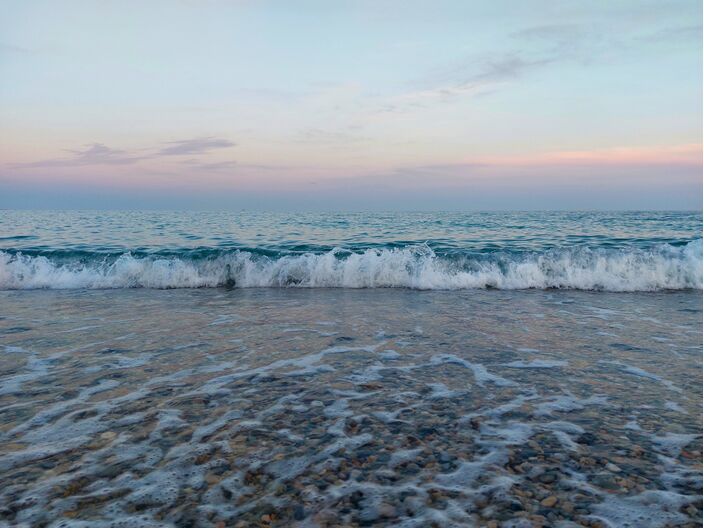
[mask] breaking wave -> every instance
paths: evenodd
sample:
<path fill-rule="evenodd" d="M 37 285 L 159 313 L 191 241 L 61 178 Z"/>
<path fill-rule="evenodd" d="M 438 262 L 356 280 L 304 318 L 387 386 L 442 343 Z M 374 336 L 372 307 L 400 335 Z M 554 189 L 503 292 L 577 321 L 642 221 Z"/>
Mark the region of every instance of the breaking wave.
<path fill-rule="evenodd" d="M 652 291 L 702 288 L 702 239 L 683 246 L 660 245 L 647 249 L 617 249 L 580 247 L 521 253 L 497 252 L 485 254 L 437 254 L 425 244 L 400 248 L 372 249 L 358 253 L 338 248 L 322 253 L 269 255 L 255 251 L 238 250 L 207 254 L 193 250 L 170 256 L 127 253 L 109 256 L 99 254 L 75 255 L 54 252 L 48 255 L 0 251 L 0 289 L 202 288 L 207 287 L 286 287 L 460 289 L 490 288 L 503 289 L 555 288 L 606 291 Z"/>

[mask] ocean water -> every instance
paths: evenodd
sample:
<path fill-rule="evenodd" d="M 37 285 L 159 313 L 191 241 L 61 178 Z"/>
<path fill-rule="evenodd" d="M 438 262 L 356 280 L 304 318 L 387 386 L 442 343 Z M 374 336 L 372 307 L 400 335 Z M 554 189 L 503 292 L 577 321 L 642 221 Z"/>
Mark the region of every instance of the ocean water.
<path fill-rule="evenodd" d="M 348 214 L 0 212 L 0 224 L 0 527 L 327 527 L 340 526 L 463 527 L 468 526 L 651 527 L 702 526 L 702 213 L 595 213 Z"/>
<path fill-rule="evenodd" d="M 0 216 L 0 289 L 66 288 L 315 287 L 449 289 L 494 288 L 502 289 L 557 288 L 615 291 L 645 291 L 702 288 L 702 213 L 585 213 L 466 213 L 326 214 L 76 212 L 25 212 L 1 211 Z"/>

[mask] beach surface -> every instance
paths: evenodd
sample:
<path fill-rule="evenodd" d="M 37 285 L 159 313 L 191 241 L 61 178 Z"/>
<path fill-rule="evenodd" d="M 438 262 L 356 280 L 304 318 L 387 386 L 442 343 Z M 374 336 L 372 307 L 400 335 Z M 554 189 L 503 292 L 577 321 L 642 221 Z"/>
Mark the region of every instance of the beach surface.
<path fill-rule="evenodd" d="M 627 293 L 544 290 L 515 291 L 479 290 L 209 288 L 201 289 L 34 290 L 0 291 L 0 526 L 106 527 L 165 526 L 516 526 L 701 526 L 702 291 Z"/>

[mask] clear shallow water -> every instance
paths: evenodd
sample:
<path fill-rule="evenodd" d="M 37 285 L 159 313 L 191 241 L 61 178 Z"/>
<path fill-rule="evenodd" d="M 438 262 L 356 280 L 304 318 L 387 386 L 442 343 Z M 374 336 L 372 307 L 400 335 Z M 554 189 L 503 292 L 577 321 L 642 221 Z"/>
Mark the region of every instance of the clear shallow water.
<path fill-rule="evenodd" d="M 702 304 L 700 292 L 601 293 L 577 291 L 420 291 L 405 289 L 265 289 L 0 291 L 0 526 L 79 527 L 365 526 L 438 527 L 485 526 L 492 520 L 506 527 L 539 526 L 656 527 L 701 525 Z"/>
<path fill-rule="evenodd" d="M 62 288 L 189 287 L 403 287 L 423 289 L 497 288 L 501 289 L 558 288 L 628 291 L 702 288 L 702 213 L 660 212 L 596 213 L 468 213 L 324 214 L 220 213 L 61 212 L 1 211 L 0 216 L 0 289 Z"/>

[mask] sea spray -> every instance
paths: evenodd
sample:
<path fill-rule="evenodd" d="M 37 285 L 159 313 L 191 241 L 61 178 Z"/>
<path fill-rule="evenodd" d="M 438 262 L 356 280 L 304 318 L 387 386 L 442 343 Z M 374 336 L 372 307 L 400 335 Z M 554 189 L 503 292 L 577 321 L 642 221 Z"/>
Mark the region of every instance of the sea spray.
<path fill-rule="evenodd" d="M 0 251 L 0 289 L 200 288 L 211 287 L 403 288 L 441 290 L 488 288 L 505 289 L 543 289 L 552 288 L 609 291 L 652 291 L 702 288 L 702 239 L 680 246 L 660 244 L 647 248 L 592 248 L 583 246 L 539 251 L 475 253 L 467 252 L 437 253 L 424 244 L 395 248 L 377 248 L 355 251 L 338 248 L 322 253 L 280 253 L 234 250 L 211 252 L 184 250 L 176 255 L 125 253 L 112 255 L 83 253 L 78 255 L 56 251 L 45 254 L 38 252 Z"/>

